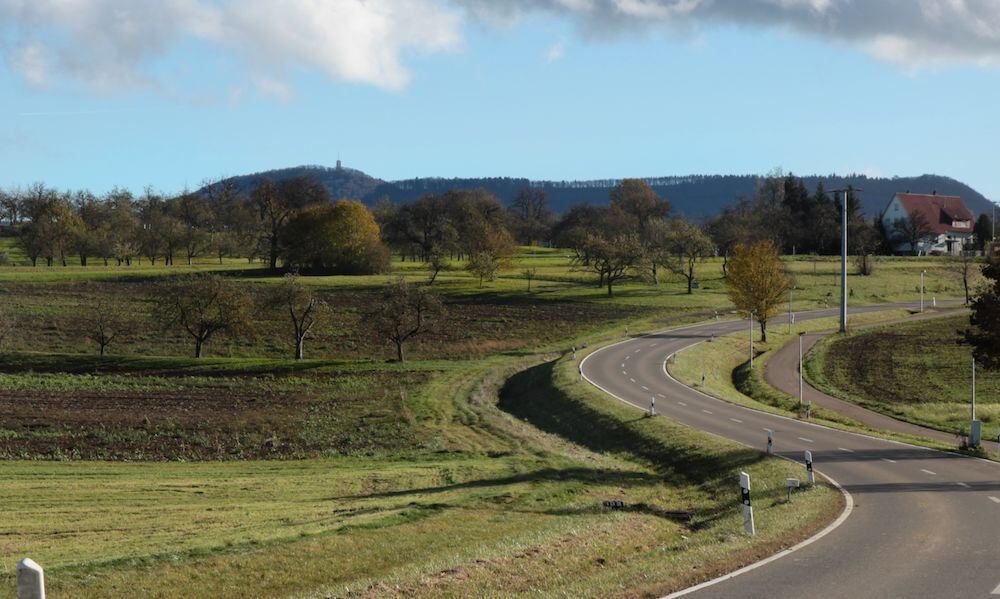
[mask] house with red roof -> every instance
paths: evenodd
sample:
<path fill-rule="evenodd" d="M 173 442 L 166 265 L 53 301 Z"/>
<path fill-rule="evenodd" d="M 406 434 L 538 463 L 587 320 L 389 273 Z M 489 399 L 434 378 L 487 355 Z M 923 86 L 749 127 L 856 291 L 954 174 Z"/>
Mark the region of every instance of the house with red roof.
<path fill-rule="evenodd" d="M 972 243 L 973 235 L 974 216 L 960 197 L 931 194 L 907 193 L 896 193 L 881 217 L 886 229 L 892 232 L 895 221 L 902 219 L 910 219 L 912 215 L 920 214 L 927 225 L 927 231 L 918 244 L 915 252 L 908 241 L 901 241 L 895 248 L 897 253 L 914 253 L 918 255 L 927 255 L 933 252 L 954 255 L 959 254 L 966 245 Z"/>

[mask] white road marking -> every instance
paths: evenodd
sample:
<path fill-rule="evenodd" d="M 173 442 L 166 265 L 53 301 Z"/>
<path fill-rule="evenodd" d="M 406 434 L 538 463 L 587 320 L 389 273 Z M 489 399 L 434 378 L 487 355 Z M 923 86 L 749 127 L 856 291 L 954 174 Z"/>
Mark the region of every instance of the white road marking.
<path fill-rule="evenodd" d="M 849 453 L 854 453 L 854 450 L 848 449 L 849 448 L 838 447 L 839 450 Z"/>
<path fill-rule="evenodd" d="M 743 421 L 735 418 L 729 418 L 730 421 L 741 424 L 743 423 Z"/>
<path fill-rule="evenodd" d="M 641 349 L 637 349 L 632 353 L 640 353 L 641 351 Z"/>
<path fill-rule="evenodd" d="M 995 496 L 990 496 L 989 499 L 995 503 L 996 503 L 1000 504 L 1000 498 L 994 497 Z"/>
<path fill-rule="evenodd" d="M 622 374 L 625 376 L 628 376 L 628 372 L 626 370 L 622 370 Z"/>
<path fill-rule="evenodd" d="M 686 402 L 678 401 L 677 403 L 682 406 L 687 407 L 688 404 L 684 403 Z"/>
<path fill-rule="evenodd" d="M 991 594 L 992 595 L 1000 595 L 1000 585 L 998 585 L 993 591 Z"/>
<path fill-rule="evenodd" d="M 625 368 L 625 364 L 624 361 L 621 365 L 622 368 Z"/>
<path fill-rule="evenodd" d="M 666 397 L 665 395 L 661 393 L 657 393 L 657 396 L 665 399 Z"/>
<path fill-rule="evenodd" d="M 641 388 L 646 391 L 649 391 L 649 388 L 645 386 L 642 386 Z"/>
<path fill-rule="evenodd" d="M 628 354 L 625 358 L 625 360 L 628 360 L 632 357 L 629 355 Z"/>
<path fill-rule="evenodd" d="M 707 414 L 711 415 L 714 413 L 708 410 L 703 409 L 702 412 Z"/>
<path fill-rule="evenodd" d="M 632 383 L 636 383 L 636 380 L 634 378 L 630 378 L 630 380 Z"/>
<path fill-rule="evenodd" d="M 932 471 L 925 469 L 921 469 L 921 471 L 927 474 L 932 475 L 936 475 L 936 473 Z"/>
<path fill-rule="evenodd" d="M 654 348 L 658 346 L 658 343 L 653 343 L 649 345 L 650 348 Z"/>
<path fill-rule="evenodd" d="M 964 488 L 971 488 L 969 487 L 971 486 L 964 482 L 957 482 L 956 484 Z"/>
<path fill-rule="evenodd" d="M 893 464 L 897 463 L 896 461 L 888 458 L 882 458 L 880 459 L 889 463 L 893 463 Z"/>
<path fill-rule="evenodd" d="M 798 439 L 808 443 L 814 443 L 814 441 L 810 439 L 802 437 L 798 437 Z"/>

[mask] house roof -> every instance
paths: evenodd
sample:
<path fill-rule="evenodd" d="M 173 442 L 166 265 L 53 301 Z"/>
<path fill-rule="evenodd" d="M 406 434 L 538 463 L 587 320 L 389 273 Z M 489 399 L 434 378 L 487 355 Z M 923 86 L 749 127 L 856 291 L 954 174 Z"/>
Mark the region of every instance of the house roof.
<path fill-rule="evenodd" d="M 898 193 L 897 197 L 909 215 L 919 211 L 925 217 L 935 235 L 954 233 L 961 233 L 972 234 L 974 216 L 964 203 L 960 197 L 928 194 Z M 952 224 L 956 221 L 964 221 L 968 223 L 968 227 L 956 227 Z"/>

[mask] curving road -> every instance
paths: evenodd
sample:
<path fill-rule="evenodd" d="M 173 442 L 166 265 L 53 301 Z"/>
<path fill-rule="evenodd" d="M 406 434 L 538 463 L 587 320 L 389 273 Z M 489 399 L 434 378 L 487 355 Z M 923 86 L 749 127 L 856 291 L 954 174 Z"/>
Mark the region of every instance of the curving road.
<path fill-rule="evenodd" d="M 647 409 L 653 395 L 659 415 L 763 450 L 767 429 L 775 430 L 774 452 L 801 462 L 805 449 L 813 452 L 816 469 L 838 481 L 853 497 L 855 504 L 849 519 L 824 537 L 787 556 L 719 583 L 691 591 L 690 597 L 821 597 L 840 598 L 875 597 L 1000 597 L 1000 466 L 988 462 L 862 436 L 751 410 L 704 395 L 666 376 L 663 366 L 667 356 L 710 338 L 747 329 L 746 321 L 717 321 L 632 339 L 594 352 L 581 363 L 582 374 L 594 385 L 637 408 Z M 798 321 L 836 315 L 836 309 L 796 315 Z M 855 313 L 909 306 L 898 305 L 855 308 Z"/>

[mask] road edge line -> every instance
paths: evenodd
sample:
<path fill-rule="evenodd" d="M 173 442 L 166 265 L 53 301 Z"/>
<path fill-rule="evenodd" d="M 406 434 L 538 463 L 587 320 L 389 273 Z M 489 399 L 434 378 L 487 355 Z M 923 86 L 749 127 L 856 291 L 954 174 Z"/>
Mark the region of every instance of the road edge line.
<path fill-rule="evenodd" d="M 853 496 L 835 480 L 827 475 L 819 472 L 822 476 L 841 492 L 845 500 L 845 507 L 839 516 L 823 530 L 791 547 L 735 571 L 670 594 L 659 599 L 673 599 L 684 596 L 732 579 L 783 558 L 818 541 L 840 527 L 849 517 L 852 513 L 855 505 Z"/>

